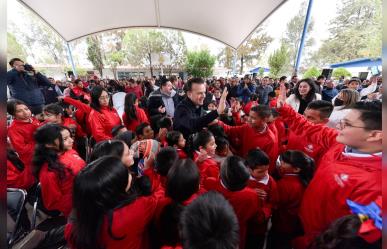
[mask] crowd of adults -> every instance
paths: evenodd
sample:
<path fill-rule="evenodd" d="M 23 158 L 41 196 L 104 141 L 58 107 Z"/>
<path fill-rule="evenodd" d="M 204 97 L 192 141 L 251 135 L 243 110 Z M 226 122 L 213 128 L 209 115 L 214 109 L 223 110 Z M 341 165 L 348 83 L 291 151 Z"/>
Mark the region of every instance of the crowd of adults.
<path fill-rule="evenodd" d="M 277 79 L 247 75 L 243 77 L 180 78 L 175 76 L 112 80 L 81 77 L 62 82 L 45 76 L 16 57 L 9 62 L 12 68 L 7 75 L 9 94 L 7 112 L 12 117 L 8 127 L 7 160 L 7 187 L 25 189 L 31 202 L 40 196 L 39 210 L 49 216 L 64 219 L 50 229 L 57 233 L 47 233 L 40 246 L 62 243 L 73 249 L 100 248 L 274 248 L 318 249 L 339 248 L 381 248 L 381 187 L 382 129 L 382 78 L 375 75 L 366 81 L 355 77 L 335 81 L 322 75 L 315 79 L 299 79 L 296 75 Z M 29 232 L 30 219 L 26 210 L 22 228 Z M 370 204 L 375 208 L 372 212 L 363 207 Z"/>

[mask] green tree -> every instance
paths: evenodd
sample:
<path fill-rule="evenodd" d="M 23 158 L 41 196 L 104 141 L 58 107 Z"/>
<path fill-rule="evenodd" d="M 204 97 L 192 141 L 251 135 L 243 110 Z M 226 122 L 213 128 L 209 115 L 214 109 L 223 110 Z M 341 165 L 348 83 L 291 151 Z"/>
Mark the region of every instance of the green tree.
<path fill-rule="evenodd" d="M 23 60 L 26 60 L 27 56 L 27 54 L 23 46 L 19 43 L 18 42 L 13 34 L 7 32 L 7 61 L 15 57 L 19 58 Z"/>
<path fill-rule="evenodd" d="M 268 63 L 270 68 L 270 75 L 273 77 L 277 78 L 281 75 L 285 73 L 289 64 L 289 52 L 287 47 L 282 43 L 280 48 L 276 50 L 270 55 L 268 59 Z"/>
<path fill-rule="evenodd" d="M 313 56 L 313 63 L 317 65 L 320 64 L 329 64 L 366 57 L 381 57 L 382 39 L 382 5 L 381 0 L 343 0 L 338 3 L 337 10 L 337 15 L 330 23 L 330 34 L 329 39 L 325 40 L 320 48 Z"/>
<path fill-rule="evenodd" d="M 76 67 L 76 71 L 78 76 L 86 76 L 87 74 L 87 70 L 84 68 L 80 67 Z M 63 73 L 66 74 L 67 74 L 68 71 L 72 71 L 73 69 L 71 67 L 67 66 L 66 65 L 63 69 Z"/>
<path fill-rule="evenodd" d="M 303 73 L 303 78 L 307 78 L 318 77 L 320 74 L 321 76 L 321 70 L 320 70 L 316 67 L 312 67 L 305 71 L 304 75 Z"/>
<path fill-rule="evenodd" d="M 168 54 L 169 58 L 170 64 L 166 66 L 167 71 L 168 69 L 169 75 L 171 74 L 173 69 L 182 69 L 186 60 L 187 56 L 187 48 L 183 35 L 181 31 L 168 30 L 164 30 L 163 32 L 166 39 L 166 41 L 164 51 Z"/>
<path fill-rule="evenodd" d="M 115 51 L 108 53 L 107 53 L 106 57 L 107 65 L 109 65 L 114 76 L 114 79 L 118 80 L 117 79 L 117 67 L 123 63 L 125 58 L 124 52 L 121 50 L 119 51 Z"/>
<path fill-rule="evenodd" d="M 286 44 L 289 48 L 290 65 L 295 67 L 296 59 L 297 54 L 301 40 L 302 32 L 304 27 L 306 12 L 307 3 L 303 2 L 300 7 L 299 11 L 287 24 L 287 28 L 284 36 L 282 42 Z M 315 42 L 313 38 L 310 34 L 314 27 L 314 21 L 315 20 L 311 19 L 308 26 L 306 34 L 306 39 L 304 44 L 304 48 L 312 46 Z"/>
<path fill-rule="evenodd" d="M 341 76 L 346 77 L 351 77 L 351 74 L 347 69 L 343 68 L 337 68 L 333 70 L 332 75 L 333 77 L 338 78 L 343 77 Z"/>
<path fill-rule="evenodd" d="M 213 68 L 215 64 L 216 57 L 211 55 L 209 51 L 207 50 L 202 50 L 198 51 L 188 52 L 187 56 L 186 67 L 187 73 L 195 77 L 208 77 L 213 75 Z"/>
<path fill-rule="evenodd" d="M 264 69 L 262 66 L 260 69 L 259 67 L 258 74 L 261 78 L 264 76 Z"/>
<path fill-rule="evenodd" d="M 101 77 L 103 77 L 104 62 L 103 59 L 103 52 L 101 46 L 101 38 L 97 35 L 93 35 L 86 38 L 86 42 L 88 46 L 87 51 L 87 57 L 94 67 L 99 72 Z"/>
<path fill-rule="evenodd" d="M 166 39 L 162 32 L 155 30 L 146 30 L 142 29 L 140 30 L 131 30 L 127 31 L 125 35 L 123 40 L 125 49 L 127 51 L 129 63 L 135 66 L 149 66 L 150 71 L 153 77 L 153 67 L 152 54 L 157 54 L 161 53 L 166 46 Z"/>
<path fill-rule="evenodd" d="M 244 66 L 245 64 L 249 67 L 255 66 L 254 65 L 254 61 L 255 61 L 259 60 L 264 53 L 269 44 L 273 41 L 273 38 L 269 36 L 266 32 L 265 33 L 262 27 L 257 29 L 249 40 L 248 40 L 242 45 L 238 48 L 237 52 L 238 60 L 240 61 L 239 68 L 240 74 L 243 74 L 244 70 Z"/>
<path fill-rule="evenodd" d="M 224 67 L 230 70 L 233 68 L 234 51 L 231 47 L 227 46 L 225 48 L 221 50 L 219 54 L 217 55 L 217 59 L 220 64 Z"/>

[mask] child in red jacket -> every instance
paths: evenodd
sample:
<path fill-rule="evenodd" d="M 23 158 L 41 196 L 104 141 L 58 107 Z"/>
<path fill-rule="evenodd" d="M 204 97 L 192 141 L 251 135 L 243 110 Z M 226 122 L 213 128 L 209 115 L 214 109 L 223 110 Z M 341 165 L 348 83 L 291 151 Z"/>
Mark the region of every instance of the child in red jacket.
<path fill-rule="evenodd" d="M 181 132 L 177 131 L 169 131 L 166 136 L 166 139 L 168 146 L 174 147 L 176 150 L 180 159 L 182 159 L 189 158 L 184 150 L 186 145 L 186 141 L 183 136 Z"/>
<path fill-rule="evenodd" d="M 49 210 L 57 210 L 68 216 L 72 208 L 72 195 L 73 179 L 85 165 L 85 163 L 72 148 L 73 141 L 71 137 L 68 128 L 54 124 L 46 124 L 38 129 L 34 136 L 36 143 L 35 152 L 33 160 L 34 174 L 39 180 L 41 185 L 42 199 L 43 205 Z"/>
<path fill-rule="evenodd" d="M 263 209 L 265 216 L 265 222 L 262 224 L 250 224 L 251 228 L 248 237 L 247 244 L 246 248 L 257 248 L 257 245 L 263 246 L 264 239 L 267 228 L 267 223 L 270 217 L 271 217 L 272 211 L 276 206 L 278 198 L 277 185 L 274 179 L 270 176 L 268 172 L 269 166 L 269 158 L 266 153 L 259 149 L 254 149 L 249 151 L 246 160 L 246 165 L 248 166 L 250 173 L 250 178 L 248 182 L 248 187 L 256 191 L 263 202 Z"/>
<path fill-rule="evenodd" d="M 217 162 L 212 158 L 215 154 L 216 146 L 215 139 L 212 133 L 206 130 L 202 130 L 194 135 L 192 141 L 192 147 L 194 151 L 193 154 L 193 158 L 197 165 L 200 173 L 200 178 L 201 186 L 203 186 L 203 183 L 206 178 L 211 177 L 218 178 L 219 174 L 219 166 Z"/>
<path fill-rule="evenodd" d="M 7 112 L 14 118 L 7 131 L 10 142 L 13 148 L 20 158 L 24 165 L 23 176 L 23 180 L 20 186 L 24 186 L 26 188 L 31 188 L 35 181 L 34 177 L 32 173 L 32 166 L 31 164 L 33 156 L 35 144 L 34 140 L 33 135 L 36 130 L 40 125 L 39 121 L 33 117 L 30 110 L 24 102 L 17 100 L 11 100 L 7 102 Z"/>
<path fill-rule="evenodd" d="M 302 152 L 293 150 L 288 150 L 280 155 L 280 163 L 278 168 L 281 179 L 277 181 L 278 198 L 277 205 L 277 209 L 274 210 L 272 220 L 271 238 L 272 248 L 292 248 L 291 244 L 291 240 L 302 233 L 302 226 L 298 214 L 304 191 L 311 180 L 313 176 L 315 168 L 314 160 Z"/>
<path fill-rule="evenodd" d="M 269 171 L 270 173 L 274 172 L 275 166 L 275 162 L 278 156 L 278 139 L 277 130 L 273 124 L 266 124 L 270 119 L 272 115 L 271 109 L 267 106 L 262 105 L 258 105 L 251 108 L 249 115 L 248 123 L 240 126 L 229 126 L 221 122 L 218 123 L 223 127 L 225 132 L 231 141 L 239 140 L 241 145 L 239 155 L 243 157 L 247 155 L 248 151 L 257 147 L 263 150 L 269 156 L 270 160 L 270 166 Z"/>
<path fill-rule="evenodd" d="M 96 142 L 110 139 L 113 137 L 111 133 L 113 127 L 123 124 L 116 110 L 112 106 L 108 92 L 104 90 L 101 86 L 94 86 L 91 92 L 91 103 L 90 105 L 92 109 L 89 115 L 89 122 L 91 127 L 91 131 L 92 135 Z"/>
<path fill-rule="evenodd" d="M 111 156 L 104 156 L 91 163 L 81 171 L 74 181 L 74 204 L 73 215 L 69 221 L 65 229 L 65 237 L 71 248 L 76 249 L 90 248 L 97 249 L 149 249 L 149 238 L 147 234 L 147 229 L 155 213 L 157 201 L 160 196 L 160 192 L 156 192 L 149 196 L 138 196 L 132 187 L 132 176 L 127 168 L 119 158 Z"/>
<path fill-rule="evenodd" d="M 241 157 L 235 156 L 229 156 L 221 166 L 220 179 L 211 178 L 207 178 L 204 185 L 207 190 L 215 190 L 222 194 L 230 203 L 233 207 L 239 223 L 239 229 L 240 239 L 239 248 L 245 248 L 246 238 L 249 231 L 248 228 L 248 224 L 252 223 L 257 224 L 262 224 L 264 221 L 264 216 L 262 208 L 262 202 L 259 198 L 255 190 L 247 187 L 248 181 L 250 177 L 250 174 Z"/>
<path fill-rule="evenodd" d="M 139 107 L 138 106 L 138 100 L 135 94 L 133 93 L 127 93 L 125 97 L 124 112 L 122 116 L 122 119 L 127 129 L 133 132 L 135 132 L 136 127 L 142 123 L 149 123 L 148 117 L 147 116 L 144 110 Z"/>

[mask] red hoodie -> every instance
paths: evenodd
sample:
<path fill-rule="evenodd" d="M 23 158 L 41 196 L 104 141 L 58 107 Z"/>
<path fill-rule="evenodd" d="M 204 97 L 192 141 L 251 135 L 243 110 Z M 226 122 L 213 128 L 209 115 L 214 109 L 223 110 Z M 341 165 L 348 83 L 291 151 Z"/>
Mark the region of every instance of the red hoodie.
<path fill-rule="evenodd" d="M 299 135 L 308 136 L 311 142 L 320 144 L 324 152 L 324 156 L 321 159 L 317 170 L 312 180 L 305 191 L 300 210 L 300 215 L 305 235 L 295 241 L 296 248 L 306 248 L 309 243 L 321 232 L 327 228 L 330 223 L 340 217 L 347 215 L 351 213 L 346 203 L 346 198 L 361 204 L 367 204 L 375 200 L 378 195 L 381 195 L 381 155 L 360 154 L 344 153 L 345 145 L 336 142 L 337 130 L 312 124 L 306 120 L 303 116 L 297 113 L 290 107 L 286 105 L 278 110 L 281 114 L 291 130 Z"/>
<path fill-rule="evenodd" d="M 264 216 L 262 208 L 262 203 L 258 197 L 257 193 L 252 189 L 247 187 L 239 191 L 231 191 L 227 189 L 221 184 L 220 179 L 211 178 L 207 178 L 204 185 L 207 190 L 214 190 L 222 194 L 229 202 L 233 208 L 238 219 L 239 224 L 239 228 L 240 238 L 239 248 L 245 248 L 246 236 L 248 232 L 248 228 L 247 227 L 249 223 L 260 224 L 264 223 Z"/>
<path fill-rule="evenodd" d="M 27 181 L 27 185 L 34 183 L 34 178 L 32 174 L 32 169 L 31 165 L 34 152 L 35 142 L 33 136 L 36 130 L 40 125 L 39 121 L 32 117 L 30 122 L 25 122 L 18 120 L 13 120 L 11 124 L 8 128 L 8 136 L 14 149 L 18 154 L 21 160 L 25 166 L 25 172 Z"/>
<path fill-rule="evenodd" d="M 257 147 L 261 149 L 269 156 L 270 160 L 270 165 L 269 172 L 272 173 L 275 169 L 275 163 L 277 159 L 278 155 L 278 134 L 277 130 L 273 124 L 268 124 L 266 130 L 263 132 L 258 132 L 252 128 L 249 124 L 245 124 L 240 126 L 229 126 L 220 121 L 219 120 L 218 124 L 223 127 L 225 132 L 228 136 L 231 141 L 240 140 L 241 147 L 240 150 L 240 156 L 245 157 L 249 151 L 249 150 L 257 148 Z"/>
<path fill-rule="evenodd" d="M 134 87 L 128 87 L 130 86 L 125 87 L 125 92 L 128 93 L 134 93 L 139 101 L 143 95 L 143 92 L 140 85 L 138 85 Z"/>
<path fill-rule="evenodd" d="M 39 173 L 39 180 L 41 185 L 42 199 L 45 207 L 49 210 L 60 210 L 66 217 L 70 214 L 72 207 L 72 200 L 73 182 L 75 177 L 82 168 L 86 165 L 85 161 L 73 150 L 69 150 L 59 156 L 59 161 L 65 168 L 70 169 L 72 173 L 66 172 L 66 177 L 63 181 L 59 179 L 56 172 L 49 170 L 47 163 L 44 164 Z"/>
<path fill-rule="evenodd" d="M 94 139 L 98 142 L 105 140 L 108 140 L 112 138 L 112 131 L 113 127 L 117 126 L 122 124 L 121 120 L 116 110 L 117 109 L 106 107 L 101 107 L 101 113 L 96 110 L 92 109 L 89 116 L 89 121 L 91 128 L 91 132 Z"/>
<path fill-rule="evenodd" d="M 148 117 L 143 109 L 138 107 L 139 106 L 135 106 L 137 115 L 137 119 L 132 120 L 128 122 L 126 113 L 124 112 L 122 116 L 122 119 L 127 129 L 135 133 L 136 131 L 136 127 L 142 123 L 149 123 Z"/>

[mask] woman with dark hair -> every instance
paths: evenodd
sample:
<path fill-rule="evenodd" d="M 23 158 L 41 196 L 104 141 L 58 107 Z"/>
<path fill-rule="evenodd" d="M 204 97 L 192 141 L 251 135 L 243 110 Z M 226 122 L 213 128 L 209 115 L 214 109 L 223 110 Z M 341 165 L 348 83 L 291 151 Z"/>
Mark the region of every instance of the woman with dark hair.
<path fill-rule="evenodd" d="M 277 183 L 277 190 L 278 194 L 277 207 L 273 212 L 272 218 L 271 241 L 273 248 L 291 248 L 291 241 L 296 237 L 302 233 L 302 226 L 298 214 L 304 192 L 309 183 L 312 179 L 315 168 L 314 160 L 301 151 L 293 150 L 288 150 L 281 154 L 279 158 L 278 170 L 281 178 Z M 277 239 L 281 237 L 281 241 Z"/>
<path fill-rule="evenodd" d="M 49 210 L 56 210 L 61 211 L 66 217 L 70 214 L 72 207 L 72 194 L 73 180 L 80 170 L 85 166 L 85 162 L 81 159 L 75 151 L 71 149 L 73 141 L 70 136 L 68 128 L 54 124 L 46 124 L 38 129 L 35 133 L 34 138 L 36 142 L 35 151 L 33 161 L 33 172 L 35 177 L 39 179 L 41 185 L 42 199 L 44 206 Z"/>
<path fill-rule="evenodd" d="M 190 204 L 199 194 L 199 185 L 200 179 L 199 172 L 195 163 L 190 159 L 184 159 L 180 160 L 177 160 L 169 170 L 167 175 L 166 186 L 166 197 L 159 202 L 156 215 L 156 220 L 157 234 L 160 246 L 175 246 L 181 243 L 178 227 L 181 212 L 183 211 L 184 207 Z M 168 227 L 168 229 L 164 228 Z"/>
<path fill-rule="evenodd" d="M 220 179 L 211 177 L 206 179 L 204 186 L 206 190 L 215 190 L 222 194 L 230 203 L 234 209 L 236 215 L 238 219 L 240 230 L 240 241 L 239 248 L 245 248 L 246 241 L 246 237 L 251 228 L 253 231 L 256 227 L 264 222 L 264 215 L 262 207 L 262 201 L 260 200 L 256 191 L 247 187 L 248 181 L 250 177 L 250 174 L 247 167 L 244 163 L 243 159 L 237 156 L 228 156 L 221 166 L 220 173 Z"/>
<path fill-rule="evenodd" d="M 89 122 L 91 127 L 91 131 L 92 135 L 96 142 L 107 140 L 112 138 L 111 132 L 114 127 L 122 124 L 121 120 L 116 110 L 112 106 L 108 92 L 100 86 L 95 86 L 91 92 L 91 102 L 90 106 L 92 110 L 89 115 Z"/>
<path fill-rule="evenodd" d="M 294 88 L 294 93 L 289 96 L 286 100 L 286 103 L 290 105 L 294 110 L 301 114 L 303 114 L 306 108 L 309 103 L 315 100 L 321 100 L 321 95 L 317 93 L 316 92 L 316 86 L 313 80 L 307 78 L 299 81 Z"/>
<path fill-rule="evenodd" d="M 84 249 L 88 248 L 99 249 L 121 248 L 140 249 L 144 249 L 149 248 L 147 236 L 147 229 L 156 209 L 157 200 L 156 196 L 143 197 L 139 197 L 131 190 L 132 176 L 121 160 L 116 157 L 108 156 L 104 156 L 92 162 L 79 173 L 74 182 L 73 208 L 74 218 L 70 220 L 65 229 L 65 237 L 72 249 Z"/>
<path fill-rule="evenodd" d="M 29 188 L 34 184 L 35 180 L 32 173 L 31 164 L 34 151 L 35 143 L 33 135 L 36 130 L 40 125 L 40 122 L 32 116 L 31 112 L 27 105 L 23 102 L 18 100 L 11 100 L 7 102 L 7 112 L 14 118 L 7 131 L 9 139 L 12 146 L 14 150 L 18 155 L 24 166 L 23 175 L 25 174 L 25 177 L 20 186 L 27 188 Z M 19 173 L 16 170 L 15 173 Z"/>
<path fill-rule="evenodd" d="M 122 118 L 123 121 L 127 129 L 133 132 L 135 132 L 137 126 L 142 123 L 149 123 L 149 121 L 143 109 L 138 107 L 138 100 L 135 94 L 133 93 L 127 93 L 125 97 L 124 112 Z"/>

